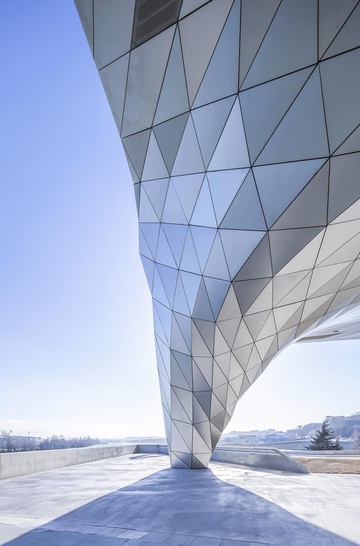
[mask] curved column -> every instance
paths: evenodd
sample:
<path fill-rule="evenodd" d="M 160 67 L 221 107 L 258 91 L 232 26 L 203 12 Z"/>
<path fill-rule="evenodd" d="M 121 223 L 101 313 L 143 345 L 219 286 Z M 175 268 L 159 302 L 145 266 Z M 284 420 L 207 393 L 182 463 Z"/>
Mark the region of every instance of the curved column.
<path fill-rule="evenodd" d="M 233 0 L 166 2 L 155 12 L 148 1 L 111 2 L 75 0 L 115 119 L 132 173 L 139 216 L 140 253 L 153 299 L 155 334 L 160 385 L 166 429 L 173 467 L 205 468 L 217 442 L 234 411 L 237 402 L 280 350 L 295 340 L 346 337 L 352 329 L 341 329 L 345 310 L 357 308 L 360 291 L 360 187 L 357 179 L 360 165 L 360 63 L 359 4 L 353 1 L 334 6 L 324 2 L 287 0 L 258 3 Z M 336 321 L 336 327 L 326 325 L 328 320 Z"/>

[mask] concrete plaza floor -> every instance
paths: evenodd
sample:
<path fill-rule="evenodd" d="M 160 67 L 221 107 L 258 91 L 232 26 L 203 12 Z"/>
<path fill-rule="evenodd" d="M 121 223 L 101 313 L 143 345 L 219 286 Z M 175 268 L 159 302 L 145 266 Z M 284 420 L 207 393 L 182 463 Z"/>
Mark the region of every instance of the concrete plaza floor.
<path fill-rule="evenodd" d="M 0 482 L 0 545 L 17 546 L 149 546 L 159 545 L 226 546 L 272 545 L 293 546 L 347 546 L 360 545 L 360 475 L 328 475 L 320 474 L 304 475 L 249 470 L 225 464 L 213 463 L 208 470 L 171 470 L 167 456 L 138 454 L 65 468 L 40 474 L 8 479 Z"/>

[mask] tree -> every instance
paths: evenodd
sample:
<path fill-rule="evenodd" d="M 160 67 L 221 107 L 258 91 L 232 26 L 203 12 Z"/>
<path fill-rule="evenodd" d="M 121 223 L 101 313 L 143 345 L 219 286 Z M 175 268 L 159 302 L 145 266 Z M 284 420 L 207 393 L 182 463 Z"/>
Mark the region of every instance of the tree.
<path fill-rule="evenodd" d="M 41 450 L 62 449 L 69 448 L 85 447 L 97 444 L 101 444 L 99 440 L 90 438 L 90 436 L 77 438 L 65 439 L 64 436 L 58 436 L 54 435 L 50 438 L 47 438 L 40 441 L 38 445 L 38 449 Z"/>
<path fill-rule="evenodd" d="M 328 419 L 325 419 L 320 429 L 317 430 L 315 436 L 310 437 L 312 440 L 309 446 L 306 446 L 306 449 L 314 451 L 331 450 L 342 450 L 343 448 L 340 443 L 338 438 L 335 439 L 333 432 L 329 428 Z"/>
<path fill-rule="evenodd" d="M 334 450 L 343 450 L 343 446 L 340 444 L 339 439 L 337 436 L 336 439 L 335 443 L 332 448 Z"/>
<path fill-rule="evenodd" d="M 1 433 L 5 441 L 6 447 L 6 451 L 9 452 L 15 452 L 16 450 L 16 448 L 11 438 L 12 430 L 2 430 Z"/>

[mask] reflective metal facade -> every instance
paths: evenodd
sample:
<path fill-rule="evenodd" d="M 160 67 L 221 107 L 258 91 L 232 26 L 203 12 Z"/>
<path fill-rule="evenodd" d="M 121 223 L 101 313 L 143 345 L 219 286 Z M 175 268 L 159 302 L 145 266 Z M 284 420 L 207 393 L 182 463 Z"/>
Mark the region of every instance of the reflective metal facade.
<path fill-rule="evenodd" d="M 360 105 L 360 6 L 358 0 L 186 0 L 175 2 L 140 0 L 76 0 L 76 4 L 125 149 L 134 182 L 140 225 L 140 253 L 152 295 L 159 376 L 167 435 L 173 467 L 205 467 L 224 428 L 228 423 L 239 399 L 279 351 L 297 338 L 352 337 L 359 320 L 354 314 L 342 333 L 342 313 L 360 305 Z"/>

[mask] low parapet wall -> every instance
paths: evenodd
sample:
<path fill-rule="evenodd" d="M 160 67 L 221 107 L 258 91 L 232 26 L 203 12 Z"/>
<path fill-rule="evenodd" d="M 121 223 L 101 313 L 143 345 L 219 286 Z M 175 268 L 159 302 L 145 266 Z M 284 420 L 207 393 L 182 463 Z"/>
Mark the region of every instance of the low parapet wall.
<path fill-rule="evenodd" d="M 169 454 L 169 450 L 167 445 L 165 444 L 138 444 L 137 447 L 137 453 L 155 453 L 167 455 Z"/>
<path fill-rule="evenodd" d="M 32 474 L 85 463 L 136 453 L 149 453 L 168 454 L 168 446 L 164 444 L 127 444 L 123 445 L 102 445 L 85 448 L 65 449 L 58 450 L 6 453 L 0 454 L 0 480 L 2 479 Z M 210 461 L 234 464 L 255 468 L 301 473 L 308 473 L 307 469 L 277 449 L 265 448 L 216 448 Z"/>
<path fill-rule="evenodd" d="M 130 445 L 102 446 L 94 446 L 86 448 L 76 448 L 53 450 L 45 451 L 45 450 L 9 453 L 4 453 L 0 454 L 0 480 L 3 479 L 30 474 L 96 461 L 98 460 L 112 458 L 137 452 L 137 444 Z"/>
<path fill-rule="evenodd" d="M 228 448 L 216 448 L 211 458 L 211 461 L 227 463 L 254 468 L 258 468 L 268 470 L 276 470 L 295 473 L 309 473 L 308 469 L 304 466 L 298 463 L 277 449 L 271 448 Z"/>

